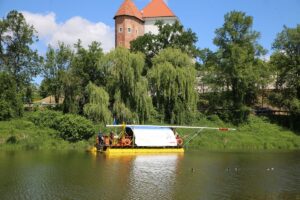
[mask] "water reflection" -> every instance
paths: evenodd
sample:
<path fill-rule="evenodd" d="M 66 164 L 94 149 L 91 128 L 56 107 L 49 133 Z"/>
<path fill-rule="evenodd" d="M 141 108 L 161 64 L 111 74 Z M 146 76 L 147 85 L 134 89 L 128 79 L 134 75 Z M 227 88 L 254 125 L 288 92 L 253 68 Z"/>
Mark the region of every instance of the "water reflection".
<path fill-rule="evenodd" d="M 91 200 L 106 199 L 170 199 L 174 200 L 179 199 L 300 199 L 300 152 L 282 153 L 212 153 L 198 152 L 181 154 L 157 155 L 147 155 L 107 157 L 102 154 L 94 155 L 76 152 L 64 153 L 51 152 L 47 153 L 37 152 L 20 152 L 13 154 L 0 152 L 0 199 L 50 199 L 87 199 Z"/>
<path fill-rule="evenodd" d="M 180 158 L 182 158 L 182 155 L 160 155 L 156 156 L 136 156 L 132 163 L 132 167 L 130 173 L 130 178 L 129 182 L 131 187 L 130 188 L 127 199 L 142 199 L 146 197 L 148 199 L 172 199 L 172 195 L 174 192 L 179 161 Z"/>
<path fill-rule="evenodd" d="M 148 155 L 116 156 L 105 156 L 105 165 L 109 167 L 110 175 L 107 187 L 109 188 L 114 187 L 119 189 L 123 188 L 122 189 L 121 193 L 123 193 L 122 199 L 172 199 L 171 197 L 174 192 L 174 190 L 178 168 L 180 161 L 183 157 L 183 154 L 163 154 L 161 155 Z M 120 190 L 117 192 L 120 193 Z"/>

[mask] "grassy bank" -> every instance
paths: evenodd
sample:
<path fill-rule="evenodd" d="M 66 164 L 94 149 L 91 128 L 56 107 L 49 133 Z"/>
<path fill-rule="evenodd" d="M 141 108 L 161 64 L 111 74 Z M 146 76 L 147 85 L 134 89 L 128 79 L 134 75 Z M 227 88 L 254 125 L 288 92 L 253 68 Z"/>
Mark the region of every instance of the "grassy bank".
<path fill-rule="evenodd" d="M 249 151 L 272 150 L 300 150 L 300 137 L 293 132 L 283 128 L 275 124 L 271 124 L 267 119 L 251 116 L 249 122 L 237 128 L 237 131 L 224 132 L 216 131 L 210 131 L 204 130 L 187 145 L 187 148 L 223 151 Z M 75 143 L 68 142 L 58 137 L 58 133 L 54 129 L 38 127 L 28 120 L 28 116 L 23 118 L 0 122 L 0 149 L 5 150 L 29 150 L 33 149 L 52 150 L 78 150 L 82 151 L 87 149 L 92 146 L 95 140 L 93 136 L 89 141 L 82 141 Z M 202 117 L 198 122 L 192 125 L 199 126 L 224 127 L 232 127 L 232 125 L 224 123 L 218 117 L 209 117 L 211 118 Z M 197 131 L 195 130 L 187 129 L 179 130 L 178 131 L 186 140 Z"/>
<path fill-rule="evenodd" d="M 275 124 L 270 123 L 268 119 L 254 116 L 251 116 L 248 123 L 244 124 L 239 127 L 238 126 L 236 131 L 221 132 L 219 131 L 210 131 L 204 130 L 187 145 L 188 148 L 204 149 L 208 150 L 241 151 L 249 151 L 272 150 L 300 150 L 300 136 L 295 133 L 291 131 L 281 127 Z M 199 121 L 200 122 L 194 125 L 202 125 L 216 127 L 233 127 L 230 124 L 226 124 L 217 118 L 211 120 L 203 119 Z M 182 130 L 183 136 L 188 138 L 191 133 L 196 131 L 188 130 Z"/>
<path fill-rule="evenodd" d="M 87 149 L 93 141 L 82 141 L 75 143 L 71 143 L 64 140 L 58 137 L 56 131 L 52 129 L 48 128 L 37 127 L 31 122 L 25 118 L 20 119 L 14 119 L 10 121 L 0 121 L 0 149 L 5 150 L 66 150 L 83 150 Z"/>

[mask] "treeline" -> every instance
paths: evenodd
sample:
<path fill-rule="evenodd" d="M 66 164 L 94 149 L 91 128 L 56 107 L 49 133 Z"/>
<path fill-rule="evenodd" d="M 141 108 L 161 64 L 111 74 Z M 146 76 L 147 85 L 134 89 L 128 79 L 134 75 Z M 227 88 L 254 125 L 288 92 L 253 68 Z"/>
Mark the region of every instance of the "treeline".
<path fill-rule="evenodd" d="M 190 124 L 202 115 L 199 111 L 210 114 L 220 110 L 217 114 L 224 120 L 237 124 L 247 121 L 252 107 L 258 104 L 260 96 L 266 97 L 271 105 L 289 110 L 294 119 L 300 119 L 300 24 L 295 28 L 284 27 L 273 43 L 274 52 L 269 60 L 262 59 L 267 52 L 258 42 L 260 34 L 253 29 L 253 18 L 242 12 L 233 11 L 225 15 L 223 26 L 215 30 L 216 35 L 213 42 L 218 47 L 216 51 L 196 48 L 197 36 L 191 29 L 186 30 L 179 22 L 172 25 L 164 24 L 157 22 L 159 29 L 159 35 L 146 34 L 131 43 L 131 50 L 120 48 L 104 53 L 99 43 L 93 42 L 88 48 L 84 48 L 79 40 L 73 47 L 60 43 L 57 48 L 49 46 L 46 54 L 43 58 L 31 48 L 37 39 L 34 27 L 27 24 L 22 14 L 12 10 L 6 18 L 0 19 L 0 120 L 22 116 L 23 104 L 32 100 L 32 78 L 39 75 L 44 77 L 39 89 L 40 94 L 44 97 L 53 95 L 58 104 L 60 97 L 64 98 L 63 104 L 56 108 L 66 113 L 82 115 L 95 122 L 110 123 L 116 118 L 119 122 L 143 123 L 147 121 L 156 121 L 177 124 Z M 208 92 L 202 93 L 198 92 L 199 83 L 204 84 Z M 266 89 L 272 83 L 276 89 L 269 93 L 265 93 Z"/>

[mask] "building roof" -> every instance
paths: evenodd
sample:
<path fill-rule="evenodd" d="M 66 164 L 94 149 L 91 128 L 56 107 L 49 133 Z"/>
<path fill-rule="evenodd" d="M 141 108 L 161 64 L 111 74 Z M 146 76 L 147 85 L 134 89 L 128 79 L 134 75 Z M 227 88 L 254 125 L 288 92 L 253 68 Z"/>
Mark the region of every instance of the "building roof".
<path fill-rule="evenodd" d="M 123 15 L 135 17 L 143 21 L 143 19 L 142 15 L 138 9 L 135 5 L 132 0 L 125 0 L 122 5 L 121 5 L 114 18 L 116 18 L 118 16 L 125 16 Z"/>
<path fill-rule="evenodd" d="M 163 17 L 176 17 L 174 13 L 171 10 L 166 4 L 164 1 L 165 0 L 153 0 L 141 11 L 143 18 Z"/>

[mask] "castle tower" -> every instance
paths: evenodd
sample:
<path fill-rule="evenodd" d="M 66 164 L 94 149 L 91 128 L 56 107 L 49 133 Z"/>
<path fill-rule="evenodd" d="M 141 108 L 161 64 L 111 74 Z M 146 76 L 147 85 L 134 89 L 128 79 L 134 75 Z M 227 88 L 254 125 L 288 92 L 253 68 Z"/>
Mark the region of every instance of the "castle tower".
<path fill-rule="evenodd" d="M 178 19 L 176 16 L 166 4 L 163 0 L 153 0 L 141 11 L 136 7 L 132 0 L 125 0 L 117 12 L 114 17 L 115 21 L 115 48 L 120 46 L 130 49 L 130 42 L 140 36 L 142 36 L 146 33 L 158 34 L 158 28 L 155 24 L 158 20 L 163 22 L 165 24 L 173 24 Z"/>
<path fill-rule="evenodd" d="M 140 11 L 138 9 L 132 1 L 133 0 L 125 0 L 119 9 L 114 17 L 115 21 L 115 47 L 119 47 L 119 46 L 127 48 L 130 48 L 130 42 L 140 36 L 144 35 L 144 21 Z"/>
<path fill-rule="evenodd" d="M 152 0 L 141 12 L 143 17 L 144 23 L 144 32 L 147 33 L 158 34 L 158 27 L 155 25 L 156 21 L 163 21 L 164 24 L 173 24 L 178 19 L 176 16 L 166 4 L 163 0 Z"/>

